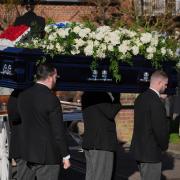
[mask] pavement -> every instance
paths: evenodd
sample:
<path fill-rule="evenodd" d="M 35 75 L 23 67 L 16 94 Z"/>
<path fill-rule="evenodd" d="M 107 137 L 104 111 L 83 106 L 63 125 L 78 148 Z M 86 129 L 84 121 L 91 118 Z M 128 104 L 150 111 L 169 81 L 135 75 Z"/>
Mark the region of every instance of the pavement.
<path fill-rule="evenodd" d="M 120 143 L 117 149 L 117 154 L 115 160 L 115 166 L 112 180 L 140 180 L 140 176 L 137 167 L 136 163 L 133 158 L 130 152 L 129 151 L 129 145 L 124 145 L 123 147 Z M 162 165 L 163 163 L 162 172 L 162 180 L 180 180 L 180 144 L 174 146 L 170 144 L 168 151 L 163 155 L 163 156 Z M 72 145 L 72 141 L 70 144 L 71 152 L 70 150 L 71 154 L 72 167 L 68 171 L 64 171 L 63 174 L 63 180 L 71 180 L 76 179 L 81 180 L 85 180 L 85 167 L 86 163 L 85 160 L 84 153 L 77 144 Z"/>
<path fill-rule="evenodd" d="M 112 180 L 140 180 L 140 176 L 137 167 L 136 163 L 133 158 L 130 152 L 129 151 L 129 145 L 127 144 L 124 145 L 120 144 L 117 148 L 117 151 L 115 159 L 114 170 Z M 75 135 L 73 136 L 69 136 L 68 140 L 70 148 L 71 160 L 72 167 L 67 170 L 62 170 L 61 173 L 59 180 L 85 180 L 85 175 L 86 163 L 84 153 L 81 148 L 80 143 L 82 142 L 77 138 L 79 137 Z M 162 164 L 163 164 L 162 169 L 162 176 L 161 180 L 180 180 L 180 144 L 175 145 L 170 143 L 168 151 L 163 155 Z"/>

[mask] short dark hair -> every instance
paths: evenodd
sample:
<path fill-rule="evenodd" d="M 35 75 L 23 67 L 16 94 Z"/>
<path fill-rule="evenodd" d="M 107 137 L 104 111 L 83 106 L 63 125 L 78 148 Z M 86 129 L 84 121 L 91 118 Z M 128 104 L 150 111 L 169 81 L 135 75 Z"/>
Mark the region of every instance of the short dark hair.
<path fill-rule="evenodd" d="M 48 78 L 48 76 L 52 76 L 54 73 L 56 68 L 51 64 L 53 63 L 45 63 L 38 65 L 36 72 L 36 80 L 44 80 Z"/>

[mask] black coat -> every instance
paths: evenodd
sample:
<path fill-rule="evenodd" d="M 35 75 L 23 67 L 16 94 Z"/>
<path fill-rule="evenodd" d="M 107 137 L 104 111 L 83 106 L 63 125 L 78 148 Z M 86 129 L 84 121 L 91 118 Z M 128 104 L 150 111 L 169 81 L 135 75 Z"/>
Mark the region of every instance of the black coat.
<path fill-rule="evenodd" d="M 39 16 L 37 16 L 33 11 L 29 11 L 24 14 L 24 15 L 17 17 L 14 23 L 15 26 L 20 25 L 25 25 L 30 27 L 31 29 L 31 36 L 36 37 L 34 36 L 42 37 L 44 36 L 45 20 L 43 17 Z"/>
<path fill-rule="evenodd" d="M 131 150 L 134 156 L 134 157 L 137 161 L 146 162 L 158 162 L 162 159 L 161 158 L 162 151 L 165 151 L 168 147 L 169 134 L 168 129 L 168 122 L 166 118 L 166 114 L 164 105 L 157 94 L 153 91 L 153 90 L 149 89 L 148 90 L 139 96 L 138 97 L 135 102 L 134 113 L 134 130 L 131 145 Z"/>
<path fill-rule="evenodd" d="M 85 129 L 83 140 L 83 148 L 86 149 L 95 149 L 100 150 L 115 151 L 117 147 L 117 141 L 116 128 L 114 119 L 116 114 L 117 114 L 121 107 L 119 97 L 115 99 L 114 104 L 113 102 L 109 95 L 105 92 L 85 92 L 82 96 L 82 103 L 83 117 Z"/>
<path fill-rule="evenodd" d="M 44 85 L 36 83 L 34 86 L 21 93 L 18 99 L 18 108 L 22 120 L 21 131 L 21 151 L 22 159 L 31 162 L 42 164 L 57 164 L 61 163 L 62 159 L 61 158 L 68 155 L 68 150 L 66 142 L 66 138 L 63 121 L 61 105 L 57 97 L 53 95 L 49 88 Z"/>
<path fill-rule="evenodd" d="M 17 101 L 18 97 L 21 92 L 21 90 L 14 90 L 11 94 L 7 104 L 8 118 L 10 126 L 11 131 L 10 134 L 10 139 L 9 156 L 11 158 L 15 158 L 13 159 L 19 158 L 21 157 L 20 152 L 20 148 L 19 150 L 20 144 L 20 137 L 19 130 L 21 123 L 21 121 L 17 106 Z"/>

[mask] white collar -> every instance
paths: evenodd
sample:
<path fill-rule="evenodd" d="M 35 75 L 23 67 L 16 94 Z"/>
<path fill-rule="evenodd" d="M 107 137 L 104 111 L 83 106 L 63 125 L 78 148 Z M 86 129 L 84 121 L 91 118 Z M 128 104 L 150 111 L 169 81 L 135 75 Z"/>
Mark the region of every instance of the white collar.
<path fill-rule="evenodd" d="M 156 90 L 150 87 L 149 89 L 153 90 L 160 98 L 160 93 Z"/>
<path fill-rule="evenodd" d="M 107 94 L 108 94 L 112 101 L 113 103 L 114 99 L 114 98 L 111 92 L 107 92 Z"/>

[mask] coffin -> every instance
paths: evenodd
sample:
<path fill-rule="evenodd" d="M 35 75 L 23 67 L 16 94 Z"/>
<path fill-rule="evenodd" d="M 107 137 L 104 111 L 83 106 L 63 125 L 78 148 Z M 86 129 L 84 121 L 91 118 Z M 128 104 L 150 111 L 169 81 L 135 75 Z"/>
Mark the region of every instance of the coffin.
<path fill-rule="evenodd" d="M 91 71 L 90 66 L 92 62 L 92 57 L 78 56 L 66 56 L 61 55 L 53 57 L 53 59 L 48 56 L 45 57 L 55 65 L 57 69 L 60 76 L 57 82 L 56 89 L 64 91 L 76 90 L 85 91 L 109 91 L 129 93 L 139 93 L 143 91 L 148 87 L 149 83 L 149 78 L 151 74 L 155 69 L 152 67 L 151 63 L 140 56 L 134 57 L 132 66 L 128 64 L 124 63 L 119 63 L 119 67 L 121 76 L 122 77 L 120 82 L 116 82 L 112 77 L 109 71 L 109 65 L 107 60 L 101 60 L 97 71 Z M 7 48 L 0 51 L 0 86 L 5 87 L 16 89 L 21 89 L 26 88 L 32 85 L 34 77 L 34 73 L 36 69 L 36 64 L 39 59 L 44 55 L 40 50 L 36 49 L 11 48 Z M 167 94 L 174 94 L 177 84 L 177 73 L 175 69 L 175 62 L 171 61 L 167 61 L 162 64 L 162 67 L 169 77 L 169 82 L 167 90 Z"/>

